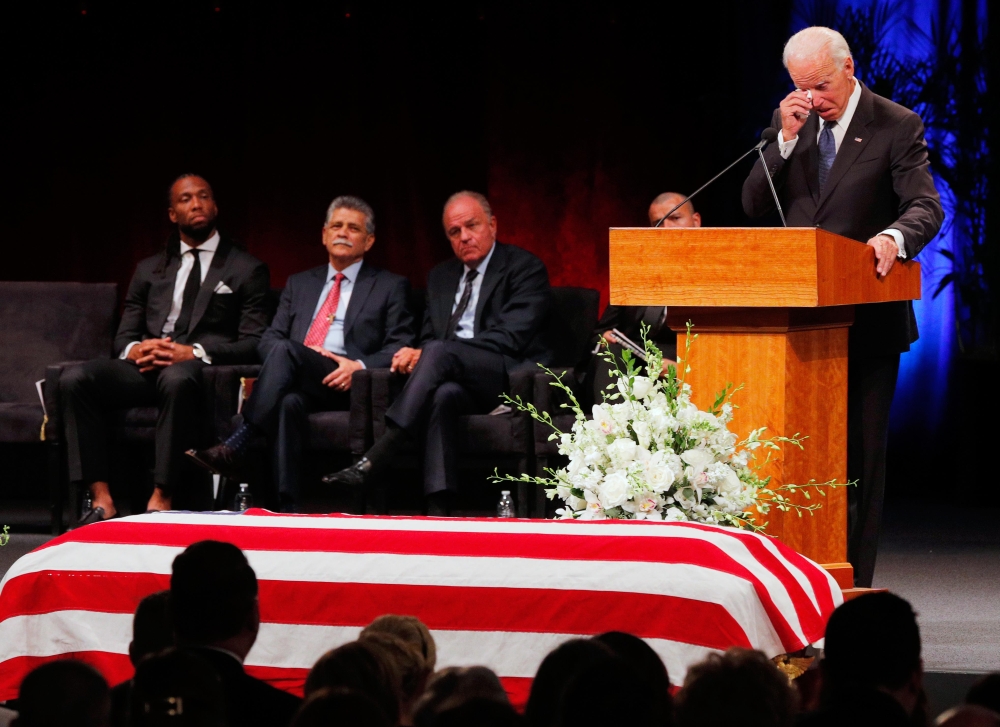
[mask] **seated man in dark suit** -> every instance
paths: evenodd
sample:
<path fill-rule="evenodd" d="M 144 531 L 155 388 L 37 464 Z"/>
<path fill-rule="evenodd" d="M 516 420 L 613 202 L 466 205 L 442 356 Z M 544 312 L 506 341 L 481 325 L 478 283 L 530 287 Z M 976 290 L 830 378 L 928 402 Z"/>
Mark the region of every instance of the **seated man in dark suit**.
<path fill-rule="evenodd" d="M 543 262 L 525 250 L 496 241 L 497 221 L 485 196 L 465 190 L 452 196 L 444 206 L 443 225 L 456 257 L 434 267 L 428 276 L 426 309 L 419 348 L 401 348 L 392 359 L 392 371 L 412 375 L 386 414 L 388 431 L 356 465 L 327 476 L 323 481 L 355 487 L 362 486 L 389 461 L 407 436 L 424 442 L 424 485 L 429 514 L 445 514 L 458 487 L 456 470 L 459 415 L 489 412 L 500 403 L 499 397 L 508 385 L 508 374 L 519 368 L 549 362 L 550 353 L 539 338 L 550 299 L 549 279 Z"/>
<path fill-rule="evenodd" d="M 111 410 L 141 406 L 158 406 L 154 491 L 146 507 L 150 510 L 170 510 L 176 486 L 186 481 L 184 452 L 202 439 L 201 372 L 205 365 L 253 363 L 256 359 L 256 346 L 267 325 L 268 267 L 216 231 L 218 210 L 210 184 L 200 176 L 188 174 L 179 177 L 170 188 L 169 218 L 178 226 L 178 234 L 169 240 L 165 250 L 140 262 L 130 284 L 115 341 L 116 360 L 99 359 L 65 369 L 60 381 L 71 480 L 89 485 L 93 505 L 80 524 L 112 517 L 117 512 L 108 486 L 107 426 Z"/>
<path fill-rule="evenodd" d="M 256 640 L 260 624 L 257 578 L 244 554 L 233 544 L 206 540 L 191 545 L 174 559 L 170 584 L 169 607 L 177 645 L 196 654 L 211 665 L 220 676 L 230 725 L 280 727 L 290 722 L 301 700 L 246 674 L 243 663 Z"/>
<path fill-rule="evenodd" d="M 204 467 L 232 479 L 239 479 L 240 466 L 251 438 L 258 432 L 265 433 L 273 443 L 274 465 L 282 511 L 294 511 L 298 500 L 301 450 L 310 411 L 349 410 L 352 373 L 362 368 L 388 368 L 396 351 L 414 341 L 413 317 L 407 306 L 408 279 L 363 262 L 364 255 L 375 242 L 374 212 L 369 205 L 357 197 L 341 196 L 331 202 L 323 232 L 323 242 L 328 254 L 328 264 L 288 277 L 272 326 L 264 333 L 258 349 L 265 364 L 243 409 L 244 423 L 224 442 L 205 451 L 188 453 Z"/>
<path fill-rule="evenodd" d="M 623 350 L 613 332 L 614 328 L 641 346 L 641 329 L 643 323 L 651 326 L 648 335 L 662 351 L 664 356 L 664 372 L 668 365 L 674 363 L 677 355 L 677 335 L 666 324 L 666 306 L 622 306 L 608 305 L 596 327 L 595 338 L 599 341 L 601 337 L 610 344 L 612 352 L 620 356 Z M 691 201 L 674 210 L 685 196 L 675 192 L 665 192 L 656 197 L 649 206 L 648 215 L 651 227 L 661 220 L 660 227 L 686 227 L 695 228 L 701 226 L 701 216 L 695 210 Z M 596 356 L 592 360 L 589 378 L 593 380 L 594 405 L 602 402 L 601 394 L 612 381 L 608 374 L 610 366 L 603 358 Z"/>

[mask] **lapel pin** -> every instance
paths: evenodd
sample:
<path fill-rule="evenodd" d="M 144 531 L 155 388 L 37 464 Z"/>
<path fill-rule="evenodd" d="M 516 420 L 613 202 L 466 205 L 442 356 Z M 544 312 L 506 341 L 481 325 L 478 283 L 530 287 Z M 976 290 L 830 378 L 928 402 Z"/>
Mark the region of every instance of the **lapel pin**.
<path fill-rule="evenodd" d="M 859 143 L 862 142 L 862 138 L 860 137 L 855 137 L 854 141 Z"/>

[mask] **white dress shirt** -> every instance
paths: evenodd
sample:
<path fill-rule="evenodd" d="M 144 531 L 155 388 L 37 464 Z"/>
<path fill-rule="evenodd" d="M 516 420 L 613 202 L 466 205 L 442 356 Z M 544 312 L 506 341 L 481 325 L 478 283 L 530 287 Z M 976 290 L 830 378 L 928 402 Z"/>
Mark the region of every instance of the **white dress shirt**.
<path fill-rule="evenodd" d="M 323 349 L 342 356 L 346 356 L 344 330 L 346 314 L 355 282 L 363 262 L 359 261 L 340 271 L 345 277 L 341 282 L 338 306 L 323 345 Z M 319 312 L 332 288 L 334 278 L 338 272 L 332 265 L 328 265 L 328 271 L 325 284 L 321 292 L 313 314 L 313 321 Z M 363 368 L 364 363 L 359 361 Z"/>
<path fill-rule="evenodd" d="M 831 129 L 835 142 L 835 148 L 838 153 L 857 108 L 861 94 L 861 84 L 854 79 L 854 89 L 842 116 Z M 894 239 L 898 248 L 898 258 L 906 259 L 903 234 L 900 230 L 891 228 L 882 231 L 880 234 L 888 235 Z M 788 159 L 795 147 L 798 140 L 798 136 L 786 142 L 779 131 L 778 140 L 779 153 L 783 159 Z M 817 143 L 826 125 L 826 121 L 820 116 L 817 137 Z"/>
<path fill-rule="evenodd" d="M 176 322 L 179 317 L 183 303 L 183 294 L 194 263 L 194 255 L 187 252 L 196 248 L 180 241 L 180 257 L 181 263 L 175 278 L 171 307 L 161 333 L 161 337 L 165 337 L 173 333 Z M 200 283 L 204 281 L 220 241 L 220 236 L 217 231 L 197 248 L 200 263 L 201 277 Z M 193 348 L 201 350 L 201 361 L 211 365 L 211 361 L 200 344 L 194 343 Z M 121 359 L 127 359 L 130 350 L 140 342 L 136 341 L 128 344 L 121 355 Z"/>
<path fill-rule="evenodd" d="M 472 282 L 472 287 L 468 304 L 457 324 L 455 334 L 458 338 L 470 339 L 474 337 L 475 316 L 480 292 L 485 273 L 495 248 L 495 241 L 487 255 L 476 268 L 478 274 Z M 453 302 L 452 314 L 456 310 L 464 291 L 466 277 L 471 269 L 468 265 L 464 265 L 462 276 Z"/>

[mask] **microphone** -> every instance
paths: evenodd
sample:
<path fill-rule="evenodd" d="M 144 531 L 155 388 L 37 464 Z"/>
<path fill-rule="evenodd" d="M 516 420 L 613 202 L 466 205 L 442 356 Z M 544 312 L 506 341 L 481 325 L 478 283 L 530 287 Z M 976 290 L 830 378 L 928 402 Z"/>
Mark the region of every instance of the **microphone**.
<path fill-rule="evenodd" d="M 761 133 L 761 143 L 757 146 L 757 150 L 760 157 L 761 163 L 780 218 L 784 227 L 788 227 L 783 213 L 776 191 L 762 151 L 763 146 L 778 139 L 778 132 L 774 128 L 768 127 Z"/>
<path fill-rule="evenodd" d="M 777 139 L 777 131 L 769 127 L 762 132 L 760 141 L 753 147 L 716 175 L 677 205 L 657 221 L 653 226 L 655 228 L 659 226 L 676 211 L 732 168 L 750 154 L 761 151 L 767 144 Z"/>

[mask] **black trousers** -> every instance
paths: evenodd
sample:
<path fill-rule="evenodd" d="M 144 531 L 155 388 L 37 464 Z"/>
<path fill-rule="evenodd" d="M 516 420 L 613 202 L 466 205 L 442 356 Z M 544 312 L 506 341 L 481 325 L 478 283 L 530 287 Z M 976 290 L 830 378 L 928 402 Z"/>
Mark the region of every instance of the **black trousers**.
<path fill-rule="evenodd" d="M 489 412 L 500 404 L 499 396 L 507 388 L 508 378 L 503 356 L 457 341 L 431 341 L 423 347 L 420 360 L 399 396 L 386 412 L 387 419 L 424 444 L 424 493 L 430 494 L 446 490 L 457 492 L 459 488 L 457 468 L 459 449 L 459 417 L 468 414 Z"/>
<path fill-rule="evenodd" d="M 899 353 L 887 356 L 863 359 L 848 359 L 848 480 L 857 481 L 857 486 L 848 489 L 848 558 L 854 567 L 855 584 L 860 587 L 871 587 L 875 567 L 885 491 L 887 442 L 890 412 L 899 368 Z"/>
<path fill-rule="evenodd" d="M 283 509 L 297 509 L 301 490 L 301 464 L 303 447 L 308 435 L 308 414 L 318 411 L 345 410 L 350 409 L 350 394 L 329 388 L 321 382 L 326 376 L 338 368 L 337 362 L 310 349 L 300 342 L 282 339 L 273 345 L 268 352 L 250 397 L 243 406 L 243 418 L 266 432 L 271 449 L 275 480 Z"/>
<path fill-rule="evenodd" d="M 157 405 L 159 414 L 156 426 L 154 484 L 170 497 L 193 471 L 185 460 L 185 450 L 202 445 L 205 436 L 202 400 L 202 369 L 206 364 L 198 360 L 184 361 L 159 370 L 143 373 L 131 361 L 99 359 L 68 368 L 61 374 L 60 387 L 66 436 L 70 480 L 88 485 L 97 481 L 109 481 L 108 444 L 109 418 L 113 410 Z"/>

